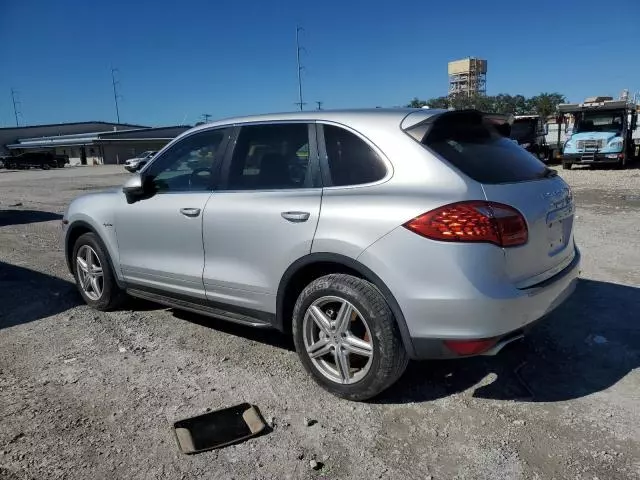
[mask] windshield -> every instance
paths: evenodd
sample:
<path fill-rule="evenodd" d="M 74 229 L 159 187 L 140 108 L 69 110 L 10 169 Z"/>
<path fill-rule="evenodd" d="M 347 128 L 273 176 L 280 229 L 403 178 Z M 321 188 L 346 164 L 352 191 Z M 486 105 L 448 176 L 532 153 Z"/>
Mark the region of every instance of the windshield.
<path fill-rule="evenodd" d="M 535 130 L 536 120 L 530 120 L 520 121 L 516 120 L 512 125 L 511 130 L 511 138 L 518 140 L 530 136 L 534 134 Z"/>
<path fill-rule="evenodd" d="M 621 132 L 623 127 L 624 116 L 623 112 L 584 112 L 581 119 L 577 122 L 574 133 L 587 132 Z"/>

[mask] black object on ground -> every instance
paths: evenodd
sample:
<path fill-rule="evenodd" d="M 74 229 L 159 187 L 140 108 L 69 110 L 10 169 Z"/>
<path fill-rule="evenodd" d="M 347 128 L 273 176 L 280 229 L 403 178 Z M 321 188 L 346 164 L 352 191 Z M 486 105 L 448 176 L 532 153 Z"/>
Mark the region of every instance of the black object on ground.
<path fill-rule="evenodd" d="M 194 417 L 181 420 L 174 423 L 174 429 L 179 448 L 183 453 L 190 454 L 223 447 L 241 442 L 264 432 L 267 426 L 257 407 L 248 403 L 244 403 L 239 405 L 211 412 Z"/>

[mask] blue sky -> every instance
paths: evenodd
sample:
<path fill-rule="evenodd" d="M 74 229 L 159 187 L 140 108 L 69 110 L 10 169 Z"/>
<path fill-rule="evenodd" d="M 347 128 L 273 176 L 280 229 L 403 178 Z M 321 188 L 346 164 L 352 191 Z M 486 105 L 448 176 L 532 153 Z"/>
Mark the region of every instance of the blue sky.
<path fill-rule="evenodd" d="M 10 88 L 18 90 L 24 124 L 93 120 L 115 121 L 110 65 L 119 68 L 121 121 L 153 125 L 195 123 L 203 112 L 216 117 L 296 109 L 297 93 L 295 53 L 295 25 L 303 25 L 304 97 L 312 109 L 316 100 L 323 100 L 325 108 L 392 106 L 406 104 L 412 97 L 428 98 L 447 94 L 447 61 L 474 55 L 488 60 L 487 93 L 536 94 L 542 91 L 559 91 L 574 101 L 598 94 L 618 95 L 623 88 L 640 91 L 640 1 L 549 0 L 429 1 L 348 1 L 208 0 L 172 1 L 0 0 L 0 126 L 14 125 Z"/>

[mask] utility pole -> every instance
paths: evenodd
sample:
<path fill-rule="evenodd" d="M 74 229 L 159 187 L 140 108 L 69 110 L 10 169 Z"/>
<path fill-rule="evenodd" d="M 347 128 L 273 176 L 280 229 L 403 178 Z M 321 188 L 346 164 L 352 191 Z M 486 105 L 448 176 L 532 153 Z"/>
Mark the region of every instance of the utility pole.
<path fill-rule="evenodd" d="M 16 99 L 17 92 L 12 88 L 11 89 L 11 93 L 13 106 L 16 125 L 17 128 L 19 125 L 19 115 L 21 115 L 21 111 L 20 113 L 17 106 L 20 104 L 20 101 Z"/>
<path fill-rule="evenodd" d="M 111 67 L 111 72 L 113 89 L 114 101 L 116 110 L 117 118 L 117 123 L 120 123 L 120 119 L 119 110 L 118 100 L 120 96 L 118 93 L 117 88 L 118 83 L 119 85 L 119 81 L 116 81 L 115 74 L 118 70 L 118 69 Z"/>
<path fill-rule="evenodd" d="M 297 68 L 298 90 L 298 102 L 295 104 L 298 105 L 301 112 L 303 110 L 303 106 L 306 104 L 303 100 L 302 81 L 302 71 L 304 67 L 301 65 L 300 54 L 301 50 L 304 48 L 300 46 L 299 35 L 304 29 L 298 25 L 296 27 L 296 50 Z"/>
<path fill-rule="evenodd" d="M 208 123 L 209 119 L 213 116 L 212 115 L 207 113 L 203 113 L 202 116 L 203 121 L 204 123 Z"/>
<path fill-rule="evenodd" d="M 317 101 L 315 102 L 317 105 L 317 110 L 322 110 L 322 104 L 325 102 L 321 101 Z"/>

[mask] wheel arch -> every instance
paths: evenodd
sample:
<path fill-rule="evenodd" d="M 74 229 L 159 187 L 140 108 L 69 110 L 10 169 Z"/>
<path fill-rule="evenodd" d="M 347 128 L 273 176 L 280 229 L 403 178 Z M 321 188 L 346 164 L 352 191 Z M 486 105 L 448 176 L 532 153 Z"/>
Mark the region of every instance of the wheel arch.
<path fill-rule="evenodd" d="M 295 261 L 284 273 L 278 286 L 276 302 L 276 317 L 274 327 L 283 332 L 290 332 L 291 330 L 293 308 L 299 295 L 306 286 L 315 279 L 330 273 L 345 273 L 354 275 L 370 282 L 380 291 L 392 312 L 399 328 L 404 347 L 411 358 L 415 358 L 415 351 L 404 316 L 393 294 L 381 279 L 370 269 L 358 261 L 343 255 L 331 253 L 312 253 Z"/>
<path fill-rule="evenodd" d="M 101 244 L 107 255 L 110 268 L 117 283 L 120 288 L 124 288 L 124 285 L 122 281 L 119 277 L 119 272 L 115 269 L 111 253 L 102 237 L 96 228 L 88 222 L 83 220 L 77 220 L 70 224 L 65 235 L 64 247 L 66 263 L 70 273 L 73 275 L 73 266 L 71 257 L 73 252 L 73 248 L 78 238 L 85 233 L 93 233 Z"/>

